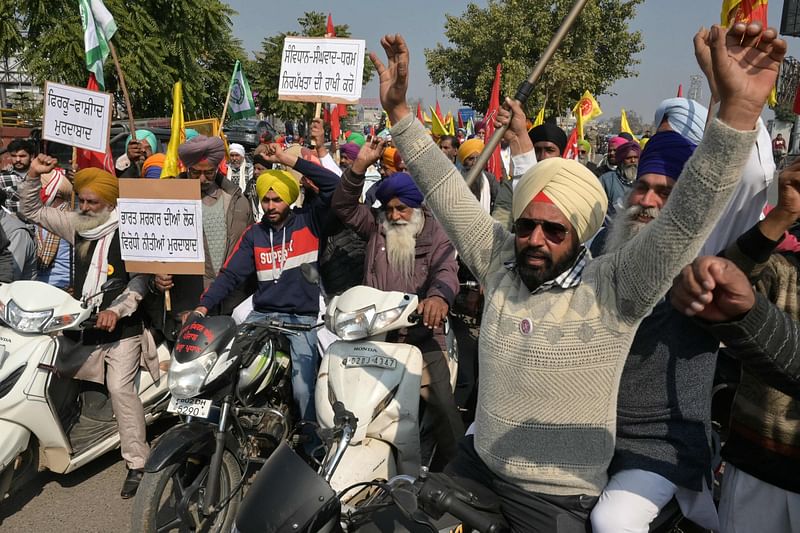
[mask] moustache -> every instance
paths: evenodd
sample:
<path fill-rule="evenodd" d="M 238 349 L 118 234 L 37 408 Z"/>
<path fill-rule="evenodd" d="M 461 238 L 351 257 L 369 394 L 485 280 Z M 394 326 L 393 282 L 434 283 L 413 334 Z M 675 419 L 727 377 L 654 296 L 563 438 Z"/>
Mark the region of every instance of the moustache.
<path fill-rule="evenodd" d="M 627 209 L 628 219 L 635 219 L 641 216 L 648 218 L 653 219 L 657 218 L 660 214 L 660 209 L 657 207 L 643 207 L 638 205 L 634 205 Z"/>
<path fill-rule="evenodd" d="M 526 259 L 542 259 L 548 266 L 552 264 L 552 255 L 546 250 L 542 248 L 536 248 L 529 246 L 527 246 L 520 250 L 517 255 L 518 262 L 524 263 Z"/>

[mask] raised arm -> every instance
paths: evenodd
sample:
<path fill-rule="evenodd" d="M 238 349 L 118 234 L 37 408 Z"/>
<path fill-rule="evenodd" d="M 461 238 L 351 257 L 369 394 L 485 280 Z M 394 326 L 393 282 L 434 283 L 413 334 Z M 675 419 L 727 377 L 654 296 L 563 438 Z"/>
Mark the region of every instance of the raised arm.
<path fill-rule="evenodd" d="M 41 185 L 40 175 L 52 171 L 56 164 L 56 160 L 44 154 L 39 154 L 32 162 L 25 180 L 20 184 L 19 191 L 20 196 L 19 213 L 22 218 L 33 222 L 73 244 L 75 232 L 69 218 L 69 211 L 64 211 L 43 205 L 40 195 Z"/>
<path fill-rule="evenodd" d="M 700 145 L 686 165 L 661 215 L 645 227 L 634 239 L 611 258 L 617 277 L 617 307 L 624 317 L 632 321 L 639 319 L 662 297 L 681 268 L 694 259 L 726 204 L 742 172 L 757 133 L 756 124 L 769 93 L 774 85 L 787 46 L 772 28 L 762 31 L 759 24 L 736 24 L 728 32 L 715 25 L 709 33 L 709 44 L 721 103 L 718 117 L 711 122 Z"/>
<path fill-rule="evenodd" d="M 462 259 L 481 282 L 492 269 L 491 265 L 513 257 L 513 242 L 510 235 L 483 210 L 458 171 L 436 145 L 423 127 L 410 112 L 406 99 L 408 82 L 409 52 L 403 37 L 399 35 L 387 35 L 380 40 L 389 61 L 385 66 L 373 52 L 370 57 L 379 74 L 381 102 L 394 126 L 391 131 L 393 139 L 401 153 L 410 173 L 425 196 L 428 204 L 445 230 Z"/>
<path fill-rule="evenodd" d="M 332 208 L 337 217 L 346 225 L 352 229 L 363 238 L 368 238 L 378 229 L 376 220 L 369 206 L 359 202 L 363 188 L 366 170 L 380 158 L 387 142 L 377 137 L 372 137 L 360 150 L 358 156 L 351 166 L 344 173 L 333 195 Z"/>

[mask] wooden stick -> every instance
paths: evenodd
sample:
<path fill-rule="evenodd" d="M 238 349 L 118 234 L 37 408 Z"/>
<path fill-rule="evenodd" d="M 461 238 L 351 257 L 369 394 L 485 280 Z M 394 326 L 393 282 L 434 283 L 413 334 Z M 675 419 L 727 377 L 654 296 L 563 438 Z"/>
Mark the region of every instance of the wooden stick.
<path fill-rule="evenodd" d="M 164 292 L 164 301 L 165 309 L 167 312 L 171 312 L 171 298 L 170 291 L 171 290 L 167 289 Z"/>
<path fill-rule="evenodd" d="M 226 118 L 227 112 L 228 107 L 231 95 L 231 92 L 232 86 L 229 85 L 229 86 L 226 97 L 223 112 L 220 121 L 220 134 Z"/>
<path fill-rule="evenodd" d="M 136 129 L 129 95 L 119 60 L 114 46 L 112 42 L 108 41 L 109 48 L 115 65 L 120 84 L 122 90 L 127 111 L 131 138 L 133 141 L 137 141 L 136 134 Z"/>
<path fill-rule="evenodd" d="M 321 107 L 322 103 L 321 102 L 317 102 L 315 108 L 315 113 L 314 118 L 317 119 L 321 117 L 322 108 Z"/>

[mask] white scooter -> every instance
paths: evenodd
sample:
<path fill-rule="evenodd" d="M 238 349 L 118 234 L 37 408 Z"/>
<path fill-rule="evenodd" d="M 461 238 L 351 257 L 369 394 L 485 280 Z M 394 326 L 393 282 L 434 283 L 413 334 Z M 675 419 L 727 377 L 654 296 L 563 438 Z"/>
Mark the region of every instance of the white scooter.
<path fill-rule="evenodd" d="M 386 333 L 414 325 L 419 318 L 416 313 L 418 302 L 417 295 L 398 292 L 386 292 L 364 286 L 357 286 L 332 299 L 326 311 L 326 327 L 341 339 L 331 344 L 322 358 L 315 394 L 318 422 L 323 430 L 336 427 L 334 405 L 339 401 L 358 418 L 357 428 L 330 481 L 331 487 L 339 491 L 356 483 L 378 479 L 389 479 L 398 474 L 417 475 L 420 467 L 419 423 L 418 419 L 422 356 L 420 350 L 413 345 L 385 342 Z M 448 347 L 451 374 L 455 377 L 456 349 L 449 338 Z"/>
<path fill-rule="evenodd" d="M 56 334 L 63 330 L 77 330 L 89 323 L 93 310 L 64 291 L 39 281 L 18 281 L 0 286 L 0 413 L 0 500 L 11 489 L 15 490 L 31 479 L 37 471 L 46 469 L 58 473 L 69 473 L 120 445 L 117 427 L 104 387 L 87 385 L 83 388 L 79 381 L 57 376 L 55 359 L 71 347 L 72 342 Z M 168 392 L 166 375 L 154 382 L 146 369 L 140 369 L 136 377 L 136 384 L 148 424 L 157 418 L 166 407 Z M 158 347 L 159 364 L 170 361 L 170 351 L 163 344 Z M 119 289 L 122 281 L 114 279 L 103 284 L 103 292 Z"/>

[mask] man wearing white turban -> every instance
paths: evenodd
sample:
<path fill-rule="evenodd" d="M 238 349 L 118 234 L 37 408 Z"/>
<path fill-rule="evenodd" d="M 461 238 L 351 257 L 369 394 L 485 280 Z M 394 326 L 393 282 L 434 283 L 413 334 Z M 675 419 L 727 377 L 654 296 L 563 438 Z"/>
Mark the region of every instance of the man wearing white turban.
<path fill-rule="evenodd" d="M 527 172 L 515 190 L 513 209 L 515 236 L 507 232 L 483 211 L 450 161 L 438 149 L 411 112 L 406 101 L 409 66 L 408 46 L 400 35 L 386 35 L 381 42 L 389 60 L 387 68 L 374 54 L 369 54 L 379 73 L 381 101 L 393 125 L 391 135 L 417 184 L 461 256 L 486 291 L 479 351 L 480 384 L 474 436 L 467 437 L 446 472 L 475 481 L 494 493 L 513 531 L 584 531 L 589 514 L 607 480 L 607 470 L 614 451 L 617 394 L 621 372 L 638 325 L 668 289 L 676 273 L 696 255 L 721 212 L 741 173 L 756 135 L 755 125 L 775 80 L 787 46 L 772 29 L 762 31 L 760 25 L 736 24 L 729 30 L 714 26 L 708 38 L 722 100 L 718 116 L 708 126 L 703 141 L 687 164 L 660 215 L 618 252 L 593 260 L 582 245 L 598 229 L 606 209 L 606 197 L 592 173 L 575 161 L 543 161 Z"/>

